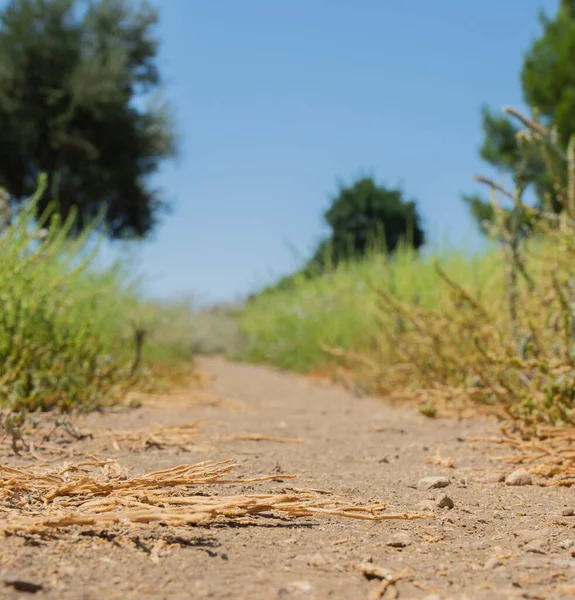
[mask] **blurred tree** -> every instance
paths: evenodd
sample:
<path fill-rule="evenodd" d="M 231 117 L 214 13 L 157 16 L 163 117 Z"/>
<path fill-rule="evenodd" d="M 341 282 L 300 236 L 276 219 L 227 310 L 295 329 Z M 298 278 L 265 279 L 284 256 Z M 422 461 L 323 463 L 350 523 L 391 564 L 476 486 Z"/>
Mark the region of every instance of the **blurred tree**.
<path fill-rule="evenodd" d="M 548 126 L 556 125 L 561 140 L 566 148 L 570 136 L 575 132 L 575 0 L 562 0 L 555 19 L 550 19 L 543 13 L 539 16 L 543 31 L 542 36 L 535 41 L 525 57 L 521 79 L 525 100 L 531 106 L 536 106 L 540 114 L 541 121 Z"/>
<path fill-rule="evenodd" d="M 149 179 L 164 159 L 175 155 L 175 136 L 167 105 L 159 96 L 161 80 L 157 65 L 158 42 L 154 33 L 158 12 L 143 2 L 136 4 L 128 0 L 10 0 L 0 12 L 0 182 L 9 192 L 15 205 L 33 193 L 39 173 L 47 173 L 49 191 L 38 205 L 40 213 L 51 200 L 56 200 L 59 212 L 66 218 L 74 205 L 78 213 L 75 232 L 91 222 L 105 207 L 104 231 L 112 238 L 144 236 L 152 230 L 165 205 L 158 192 L 150 186 Z"/>
<path fill-rule="evenodd" d="M 530 143 L 519 135 L 520 128 L 512 118 L 506 115 L 494 115 L 488 108 L 484 107 L 482 113 L 484 140 L 479 152 L 482 160 L 495 167 L 503 174 L 511 178 L 513 187 L 511 191 L 533 189 L 539 209 L 547 203 L 555 212 L 560 211 L 560 205 L 555 193 L 552 178 L 549 173 L 545 159 L 539 148 Z M 462 200 L 468 204 L 472 215 L 484 233 L 488 233 L 495 216 L 491 202 L 479 195 L 463 195 Z M 531 227 L 528 220 L 523 223 L 525 231 Z M 508 220 L 511 211 L 506 210 Z"/>
<path fill-rule="evenodd" d="M 525 56 L 521 76 L 521 81 L 525 102 L 533 108 L 535 116 L 544 126 L 556 128 L 559 144 L 565 149 L 575 130 L 575 0 L 562 0 L 557 13 L 553 19 L 541 12 L 539 20 L 542 28 L 542 36 L 535 40 Z M 480 151 L 481 158 L 511 177 L 516 188 L 533 190 L 538 208 L 545 208 L 559 214 L 563 208 L 557 184 L 564 184 L 564 167 L 560 159 L 551 152 L 545 154 L 523 138 L 516 136 L 520 128 L 506 115 L 496 116 L 484 107 L 483 112 L 484 141 Z M 493 211 L 489 202 L 477 195 L 462 197 L 470 207 L 472 214 L 483 229 L 493 220 Z M 551 176 L 549 165 L 554 167 L 556 177 Z"/>
<path fill-rule="evenodd" d="M 339 193 L 332 199 L 330 208 L 324 213 L 324 219 L 331 229 L 331 234 L 319 243 L 311 259 L 307 261 L 299 271 L 285 276 L 272 285 L 259 290 L 248 298 L 248 302 L 280 290 L 288 290 L 297 285 L 299 281 L 311 278 L 324 272 L 344 260 L 357 260 L 363 258 L 371 250 L 393 253 L 403 241 L 416 250 L 425 243 L 425 234 L 420 223 L 420 218 L 414 202 L 404 200 L 402 190 L 377 186 L 372 178 L 364 176 L 350 186 L 340 186 Z"/>
<path fill-rule="evenodd" d="M 341 186 L 338 195 L 332 199 L 331 207 L 324 214 L 325 221 L 331 229 L 331 235 L 320 243 L 306 269 L 322 269 L 329 263 L 336 264 L 342 260 L 362 258 L 372 248 L 376 248 L 378 243 L 384 244 L 381 250 L 391 253 L 396 250 L 402 239 L 416 250 L 424 244 L 425 236 L 420 224 L 420 218 L 414 202 L 404 200 L 402 191 L 398 189 L 389 189 L 377 185 L 371 177 L 363 177 L 350 186 Z"/>

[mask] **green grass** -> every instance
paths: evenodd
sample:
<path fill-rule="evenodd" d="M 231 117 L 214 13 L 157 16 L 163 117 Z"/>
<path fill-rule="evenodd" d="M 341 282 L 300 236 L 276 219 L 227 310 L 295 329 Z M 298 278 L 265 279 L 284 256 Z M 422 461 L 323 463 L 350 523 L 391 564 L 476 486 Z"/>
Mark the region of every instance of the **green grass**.
<path fill-rule="evenodd" d="M 190 359 L 190 352 L 185 352 L 174 338 L 153 336 L 161 307 L 142 301 L 136 283 L 121 263 L 100 271 L 94 267 L 95 252 L 87 252 L 91 231 L 72 242 L 66 237 L 71 221 L 64 225 L 55 217 L 46 220 L 48 233 L 41 242 L 30 237 L 39 230 L 34 218 L 35 204 L 33 200 L 11 225 L 0 236 L 0 409 L 16 410 L 91 408 L 117 399 L 140 379 L 133 371 L 136 354 L 135 331 L 142 328 L 149 332 L 139 372 L 162 356 L 166 365 Z"/>
<path fill-rule="evenodd" d="M 376 289 L 381 289 L 401 301 L 429 308 L 438 308 L 443 302 L 446 290 L 435 269 L 435 264 L 438 259 L 447 273 L 474 294 L 484 296 L 491 294 L 494 288 L 502 288 L 502 256 L 494 250 L 472 257 L 463 252 L 441 252 L 426 258 L 419 258 L 412 252 L 401 250 L 394 258 L 379 254 L 373 254 L 363 261 L 340 265 L 329 274 L 312 278 L 296 277 L 290 289 L 268 292 L 247 305 L 240 315 L 239 322 L 249 341 L 242 358 L 256 362 L 266 362 L 285 369 L 306 372 L 324 369 L 337 361 L 322 349 L 322 345 L 340 348 L 353 352 L 369 352 L 378 341 L 380 313 Z"/>

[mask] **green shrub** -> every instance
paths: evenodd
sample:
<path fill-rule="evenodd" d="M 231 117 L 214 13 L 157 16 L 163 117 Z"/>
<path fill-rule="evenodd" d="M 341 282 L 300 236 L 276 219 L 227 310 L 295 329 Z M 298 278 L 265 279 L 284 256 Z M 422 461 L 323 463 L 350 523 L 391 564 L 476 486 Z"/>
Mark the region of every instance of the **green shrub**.
<path fill-rule="evenodd" d="M 120 263 L 104 270 L 97 270 L 93 265 L 97 250 L 87 251 L 92 231 L 87 231 L 79 238 L 71 240 L 67 234 L 72 224 L 73 217 L 63 224 L 55 214 L 46 215 L 40 224 L 35 221 L 34 215 L 37 198 L 34 198 L 0 236 L 0 406 L 12 410 L 91 408 L 114 399 L 136 382 L 135 371 L 138 366 L 135 333 L 151 327 L 150 309 L 141 302 L 136 287 Z"/>

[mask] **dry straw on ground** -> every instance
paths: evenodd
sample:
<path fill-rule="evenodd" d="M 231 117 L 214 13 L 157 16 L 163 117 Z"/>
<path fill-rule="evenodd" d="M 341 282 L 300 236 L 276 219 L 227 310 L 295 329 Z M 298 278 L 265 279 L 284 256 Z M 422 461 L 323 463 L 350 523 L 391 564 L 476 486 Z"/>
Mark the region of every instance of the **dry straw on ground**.
<path fill-rule="evenodd" d="M 199 429 L 200 421 L 193 422 L 180 425 L 156 427 L 146 431 L 124 430 L 108 430 L 91 432 L 78 429 L 65 419 L 45 420 L 41 423 L 28 423 L 23 426 L 15 449 L 13 440 L 6 436 L 0 440 L 0 456 L 13 456 L 15 450 L 22 456 L 28 455 L 41 463 L 48 463 L 65 458 L 70 459 L 74 457 L 85 456 L 85 450 L 75 442 L 87 439 L 97 442 L 97 451 L 101 452 L 126 450 L 136 452 L 154 448 L 160 449 L 169 447 L 178 448 L 184 451 L 198 450 L 197 440 L 200 435 Z"/>
<path fill-rule="evenodd" d="M 238 466 L 230 461 L 214 462 L 208 461 L 192 465 L 183 465 L 130 478 L 116 461 L 101 461 L 94 459 L 62 467 L 11 468 L 0 465 L 0 531 L 7 533 L 19 531 L 38 532 L 77 525 L 102 526 L 146 524 L 155 522 L 173 526 L 204 525 L 216 522 L 243 522 L 254 523 L 257 515 L 281 515 L 285 518 L 326 515 L 368 520 L 429 518 L 429 515 L 403 513 L 395 514 L 384 513 L 385 505 L 356 506 L 343 504 L 332 497 L 321 497 L 312 490 L 289 494 L 209 495 L 204 492 L 205 486 L 241 484 L 294 478 L 289 475 L 278 475 L 244 479 L 226 479 L 227 475 Z"/>
<path fill-rule="evenodd" d="M 407 568 L 397 573 L 391 573 L 388 569 L 377 566 L 370 562 L 366 562 L 359 566 L 361 573 L 369 580 L 375 579 L 380 581 L 377 587 L 372 589 L 368 596 L 368 600 L 378 600 L 385 597 L 388 590 L 392 589 L 394 593 L 391 597 L 398 598 L 398 592 L 394 587 L 397 582 L 403 579 L 408 578 L 411 574 L 411 569 Z"/>
<path fill-rule="evenodd" d="M 472 441 L 478 441 L 501 445 L 512 450 L 512 454 L 493 457 L 494 460 L 504 461 L 514 465 L 523 465 L 535 476 L 539 478 L 538 483 L 543 486 L 568 486 L 575 485 L 575 427 L 561 428 L 539 426 L 534 429 L 528 430 L 524 428 L 502 429 L 502 436 L 498 438 L 472 438 Z"/>
<path fill-rule="evenodd" d="M 190 451 L 195 449 L 195 444 L 199 435 L 199 429 L 200 422 L 194 422 L 176 426 L 170 426 L 160 427 L 153 430 L 144 432 L 136 431 L 117 431 L 113 430 L 104 432 L 97 432 L 93 437 L 98 440 L 103 439 L 105 448 L 111 444 L 114 449 L 120 451 L 120 444 L 126 449 L 134 451 L 144 450 L 154 447 L 158 448 L 173 447 L 177 447 L 184 451 Z"/>

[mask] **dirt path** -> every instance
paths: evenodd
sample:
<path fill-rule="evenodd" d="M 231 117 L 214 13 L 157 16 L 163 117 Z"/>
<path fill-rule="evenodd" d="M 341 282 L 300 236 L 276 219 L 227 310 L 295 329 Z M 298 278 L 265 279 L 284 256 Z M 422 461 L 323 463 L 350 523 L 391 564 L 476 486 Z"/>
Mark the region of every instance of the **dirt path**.
<path fill-rule="evenodd" d="M 186 450 L 175 447 L 130 451 L 120 442 L 109 453 L 133 474 L 211 459 L 231 458 L 240 463 L 240 475 L 297 473 L 297 481 L 259 483 L 242 486 L 250 493 L 278 492 L 290 486 L 331 490 L 351 503 L 387 503 L 389 512 L 426 512 L 428 520 L 361 521 L 334 517 L 307 517 L 294 521 L 259 517 L 258 525 L 167 528 L 160 525 L 109 531 L 87 527 L 49 535 L 14 535 L 0 541 L 0 598 L 16 599 L 32 595 L 1 583 L 16 579 L 43 586 L 34 597 L 50 599 L 182 599 L 187 598 L 280 599 L 365 599 L 377 596 L 381 581 L 367 579 L 360 570 L 362 564 L 405 576 L 387 589 L 383 598 L 550 598 L 575 598 L 575 519 L 561 516 L 565 508 L 575 506 L 572 489 L 509 486 L 493 481 L 494 474 L 510 467 L 492 462 L 481 448 L 466 441 L 468 437 L 496 430 L 485 421 L 428 420 L 412 411 L 393 409 L 377 398 L 358 398 L 338 387 L 314 385 L 302 379 L 253 366 L 229 364 L 218 358 L 203 359 L 201 367 L 216 377 L 207 390 L 216 399 L 190 394 L 122 413 L 88 415 L 79 424 L 83 431 L 124 430 L 144 431 L 162 425 L 180 425 L 202 419 L 201 436 Z M 443 489 L 421 490 L 420 479 L 432 476 L 448 477 L 449 485 Z M 260 434 L 281 438 L 300 438 L 303 442 L 237 439 L 239 434 Z M 453 468 L 425 460 L 438 452 L 455 463 Z M 77 447 L 96 453 L 97 439 L 74 443 Z M 445 494 L 455 503 L 453 508 L 438 508 L 437 499 Z M 2 464 L 25 465 L 28 460 L 2 457 Z"/>

